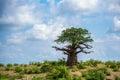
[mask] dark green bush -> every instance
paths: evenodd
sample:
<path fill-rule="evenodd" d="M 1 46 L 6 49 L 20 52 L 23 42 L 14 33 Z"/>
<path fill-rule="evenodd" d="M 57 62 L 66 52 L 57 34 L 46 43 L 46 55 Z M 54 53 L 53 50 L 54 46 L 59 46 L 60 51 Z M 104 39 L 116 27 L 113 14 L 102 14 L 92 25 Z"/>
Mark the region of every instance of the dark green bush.
<path fill-rule="evenodd" d="M 103 62 L 100 62 L 102 61 L 96 60 L 91 59 L 87 61 L 84 63 L 88 66 L 92 66 L 96 67 L 98 63 L 99 64 Z"/>
<path fill-rule="evenodd" d="M 0 80 L 12 80 L 19 79 L 23 78 L 23 74 L 11 75 L 11 76 L 7 74 L 4 74 L 0 73 Z"/>
<path fill-rule="evenodd" d="M 19 66 L 19 64 L 15 63 L 14 66 Z"/>
<path fill-rule="evenodd" d="M 115 72 L 119 71 L 119 69 L 120 68 L 116 67 L 114 68 L 113 69 L 114 73 Z"/>
<path fill-rule="evenodd" d="M 104 80 L 105 79 L 105 75 L 104 72 L 96 69 L 92 70 L 90 70 L 86 72 L 82 73 L 82 77 L 83 77 L 87 80 Z"/>
<path fill-rule="evenodd" d="M 32 65 L 41 66 L 41 63 L 39 62 L 30 62 L 29 65 Z"/>
<path fill-rule="evenodd" d="M 59 66 L 57 67 L 52 70 L 51 71 L 47 76 L 48 79 L 53 80 L 71 80 L 72 79 L 70 71 L 68 68 L 69 67 L 63 66 Z"/>
<path fill-rule="evenodd" d="M 14 65 L 10 64 L 7 64 L 7 67 L 12 67 Z"/>
<path fill-rule="evenodd" d="M 17 66 L 16 68 L 15 66 L 15 72 L 19 72 L 17 73 L 22 72 L 22 69 L 21 68 Z"/>
<path fill-rule="evenodd" d="M 0 73 L 0 80 L 6 80 L 6 79 L 10 77 L 6 74 L 4 74 Z"/>
<path fill-rule="evenodd" d="M 46 64 L 42 65 L 40 70 L 42 73 L 49 72 L 51 71 L 52 67 L 50 64 Z"/>
<path fill-rule="evenodd" d="M 7 71 L 11 70 L 11 67 L 5 67 L 6 72 Z"/>
<path fill-rule="evenodd" d="M 0 63 L 0 67 L 4 67 L 4 64 Z"/>
<path fill-rule="evenodd" d="M 78 69 L 85 69 L 85 65 L 84 62 L 81 61 L 77 66 Z"/>

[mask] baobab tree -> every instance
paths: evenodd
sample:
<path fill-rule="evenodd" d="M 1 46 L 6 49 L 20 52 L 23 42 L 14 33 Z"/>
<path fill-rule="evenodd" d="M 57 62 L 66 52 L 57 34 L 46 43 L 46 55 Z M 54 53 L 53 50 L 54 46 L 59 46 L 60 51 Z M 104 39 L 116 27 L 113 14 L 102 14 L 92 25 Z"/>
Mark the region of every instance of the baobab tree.
<path fill-rule="evenodd" d="M 89 51 L 87 50 L 92 48 L 92 46 L 87 43 L 89 43 L 93 41 L 93 39 L 92 39 L 90 34 L 87 29 L 78 28 L 70 27 L 72 28 L 67 28 L 67 29 L 62 31 L 61 35 L 57 37 L 58 38 L 54 41 L 57 43 L 66 44 L 64 43 L 68 44 L 64 46 L 65 47 L 59 48 L 61 47 L 51 46 L 57 50 L 62 51 L 63 51 L 64 54 L 67 55 L 67 63 L 66 61 L 67 66 L 72 66 L 77 64 L 78 63 L 77 56 L 79 53 L 83 53 L 87 54 L 92 52 L 93 51 Z"/>

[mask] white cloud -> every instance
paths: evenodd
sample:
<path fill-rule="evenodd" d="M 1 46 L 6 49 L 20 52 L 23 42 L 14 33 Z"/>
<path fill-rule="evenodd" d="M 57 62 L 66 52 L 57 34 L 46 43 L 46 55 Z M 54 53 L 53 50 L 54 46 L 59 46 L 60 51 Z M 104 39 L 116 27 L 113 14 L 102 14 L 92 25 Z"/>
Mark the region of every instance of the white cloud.
<path fill-rule="evenodd" d="M 52 41 L 58 37 L 56 36 L 59 36 L 62 30 L 66 28 L 61 24 L 57 23 L 53 23 L 51 22 L 48 24 L 35 24 L 32 28 L 27 30 L 24 32 L 13 33 L 13 34 L 8 37 L 7 38 L 7 42 L 9 43 L 16 44 L 20 44 L 26 41 L 27 40 L 52 40 Z"/>
<path fill-rule="evenodd" d="M 120 20 L 116 15 L 114 18 L 114 31 L 120 31 Z"/>
<path fill-rule="evenodd" d="M 72 12 L 77 11 L 77 12 L 82 11 L 83 13 L 86 12 L 84 13 L 88 12 L 86 13 L 93 12 L 95 10 L 96 10 L 97 7 L 99 2 L 97 1 L 99 0 L 89 0 L 91 1 L 85 0 L 63 0 L 59 3 L 59 7 L 68 11 L 74 11 Z"/>
<path fill-rule="evenodd" d="M 55 39 L 59 34 L 60 36 L 61 31 L 65 28 L 64 27 L 57 25 L 53 25 L 39 24 L 35 24 L 33 28 L 26 33 L 30 34 L 35 38 L 40 40 L 44 40 L 53 39 L 51 40 Z"/>
<path fill-rule="evenodd" d="M 37 13 L 39 12 L 40 14 L 40 11 L 37 10 L 37 12 L 35 13 L 34 10 L 35 12 L 37 5 L 35 4 L 26 4 L 28 3 L 24 4 L 20 4 L 22 5 L 18 4 L 21 3 L 17 0 L 11 0 L 11 2 L 9 2 L 9 6 L 6 6 L 5 11 L 4 9 L 4 13 L 0 19 L 0 23 L 7 24 L 12 24 L 16 25 L 16 24 L 20 25 L 33 24 L 40 22 L 40 19 L 39 19 L 37 14 L 36 14 Z"/>

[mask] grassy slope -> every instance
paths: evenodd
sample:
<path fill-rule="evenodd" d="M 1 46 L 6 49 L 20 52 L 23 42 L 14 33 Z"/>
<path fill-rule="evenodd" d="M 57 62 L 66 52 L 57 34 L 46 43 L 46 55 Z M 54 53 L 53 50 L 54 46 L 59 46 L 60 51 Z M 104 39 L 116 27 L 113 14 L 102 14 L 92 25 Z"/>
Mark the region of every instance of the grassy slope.
<path fill-rule="evenodd" d="M 50 62 L 51 61 L 45 61 L 44 63 L 36 62 L 31 62 L 27 65 L 28 64 L 8 64 L 5 66 L 2 64 L 0 64 L 0 80 L 102 80 L 104 78 L 106 80 L 120 80 L 120 62 L 110 61 L 108 61 L 104 63 L 100 61 L 91 59 L 91 60 L 85 62 L 81 61 L 80 61 L 78 65 L 71 68 L 66 66 L 65 65 L 65 61 L 63 60 L 54 61 Z"/>

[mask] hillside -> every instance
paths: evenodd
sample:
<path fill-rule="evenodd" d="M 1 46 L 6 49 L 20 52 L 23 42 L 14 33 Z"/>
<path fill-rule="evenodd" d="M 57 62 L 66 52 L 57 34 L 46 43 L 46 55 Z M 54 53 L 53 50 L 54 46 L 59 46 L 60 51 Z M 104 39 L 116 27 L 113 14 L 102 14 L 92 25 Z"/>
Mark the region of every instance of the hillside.
<path fill-rule="evenodd" d="M 90 59 L 92 60 L 85 61 L 87 62 L 80 61 L 77 66 L 71 67 L 69 67 L 65 66 L 65 62 L 64 60 L 52 61 L 44 61 L 44 63 L 36 62 L 31 62 L 28 64 L 7 64 L 6 66 L 2 64 L 0 64 L 0 80 L 120 80 L 120 62 L 111 61 L 103 62 L 96 60 Z"/>

